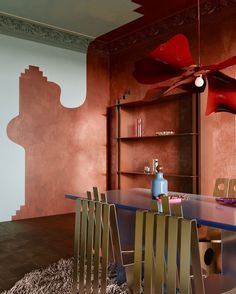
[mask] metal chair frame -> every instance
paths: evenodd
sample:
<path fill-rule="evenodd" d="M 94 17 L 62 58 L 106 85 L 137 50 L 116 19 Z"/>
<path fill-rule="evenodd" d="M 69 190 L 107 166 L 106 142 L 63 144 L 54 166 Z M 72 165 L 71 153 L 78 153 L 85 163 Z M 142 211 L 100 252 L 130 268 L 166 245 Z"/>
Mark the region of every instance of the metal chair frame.
<path fill-rule="evenodd" d="M 74 253 L 73 284 L 72 293 L 76 294 L 79 286 L 80 293 L 99 293 L 106 294 L 107 276 L 108 254 L 109 248 L 110 220 L 111 210 L 115 209 L 114 205 L 85 199 L 76 199 L 76 215 L 75 230 Z"/>
<path fill-rule="evenodd" d="M 138 294 L 141 292 L 142 264 L 144 264 L 144 294 L 150 294 L 152 293 L 161 294 L 165 293 L 170 294 L 176 294 L 176 289 L 179 288 L 181 294 L 187 294 L 191 293 L 191 279 L 190 266 L 192 263 L 193 285 L 196 293 L 201 294 L 205 293 L 200 262 L 200 258 L 198 244 L 197 226 L 195 220 L 186 220 L 180 217 L 171 216 L 154 212 L 137 211 L 136 216 L 135 241 L 135 250 L 134 273 L 133 285 L 132 289 L 134 294 Z M 176 263 L 179 255 L 179 265 Z M 143 247 L 144 249 L 144 262 L 143 259 Z"/>
<path fill-rule="evenodd" d="M 121 245 L 119 231 L 117 223 L 117 218 L 116 211 L 115 207 L 114 210 L 112 207 L 111 212 L 111 216 L 110 221 L 111 219 L 110 228 L 110 237 L 109 242 L 111 250 L 110 260 L 114 262 L 117 265 L 123 267 L 124 265 L 123 258 L 123 254 L 133 254 L 134 252 L 133 250 L 127 251 L 122 250 Z M 87 191 L 87 198 L 91 200 L 99 201 L 104 203 L 108 203 L 107 198 L 105 193 L 99 193 L 99 191 L 97 187 L 93 187 L 93 193 L 89 191 Z"/>
<path fill-rule="evenodd" d="M 229 184 L 228 197 L 232 198 L 236 198 L 236 179 L 230 179 L 229 182 Z"/>

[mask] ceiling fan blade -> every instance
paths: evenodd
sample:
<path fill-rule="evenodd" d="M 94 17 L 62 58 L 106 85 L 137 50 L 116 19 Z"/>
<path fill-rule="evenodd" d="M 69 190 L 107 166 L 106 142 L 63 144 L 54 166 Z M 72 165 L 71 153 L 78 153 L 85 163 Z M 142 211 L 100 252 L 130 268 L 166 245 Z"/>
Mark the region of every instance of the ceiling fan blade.
<path fill-rule="evenodd" d="M 178 81 L 178 82 L 174 84 L 165 91 L 164 94 L 167 94 L 171 92 L 175 89 L 182 89 L 191 92 L 203 92 L 205 90 L 206 84 L 206 83 L 201 87 L 196 87 L 195 82 L 195 78 L 194 76 L 190 76 L 183 79 Z"/>
<path fill-rule="evenodd" d="M 229 112 L 235 114 L 236 114 L 236 80 L 218 71 L 214 71 L 216 72 L 209 73 L 207 74 L 208 84 L 208 93 L 206 113 L 204 114 L 208 115 L 212 113 L 213 112 Z"/>
<path fill-rule="evenodd" d="M 172 66 L 159 61 L 157 61 L 149 57 L 146 57 L 136 62 L 135 63 L 135 68 L 133 74 L 134 78 L 139 82 L 143 84 L 153 84 L 155 83 L 164 81 L 177 76 L 181 74 L 183 71 L 182 69 L 175 67 Z"/>
<path fill-rule="evenodd" d="M 149 56 L 156 60 L 161 61 L 168 64 L 173 66 L 182 68 L 183 67 L 187 67 L 195 63 L 192 57 L 188 40 L 183 34 L 177 34 L 166 42 L 162 44 L 157 47 L 152 51 L 149 54 Z"/>
<path fill-rule="evenodd" d="M 163 96 L 164 91 L 163 88 L 155 87 L 156 88 L 149 89 L 146 93 L 143 99 L 145 101 L 151 101 L 156 100 Z"/>
<path fill-rule="evenodd" d="M 218 70 L 222 70 L 222 69 L 232 66 L 236 64 L 236 56 L 234 56 L 224 61 L 217 64 L 208 65 L 206 66 L 202 66 L 201 69 L 206 70 L 214 71 Z"/>
<path fill-rule="evenodd" d="M 201 92 L 205 90 L 206 83 L 204 83 L 204 86 L 200 88 L 197 88 L 194 83 L 195 79 L 196 78 L 192 75 L 185 76 L 183 73 L 183 75 L 161 82 L 157 83 L 155 88 L 148 90 L 144 98 L 144 100 L 153 100 L 157 99 L 161 96 L 167 95 L 171 93 L 172 95 L 175 91 L 177 93 L 180 89 L 193 92 Z"/>

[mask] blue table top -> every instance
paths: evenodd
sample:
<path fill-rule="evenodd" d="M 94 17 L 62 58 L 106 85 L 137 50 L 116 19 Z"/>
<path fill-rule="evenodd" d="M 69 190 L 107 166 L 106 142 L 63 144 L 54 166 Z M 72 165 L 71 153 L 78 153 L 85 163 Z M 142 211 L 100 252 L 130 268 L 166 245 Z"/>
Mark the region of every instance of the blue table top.
<path fill-rule="evenodd" d="M 185 218 L 192 218 L 196 219 L 199 224 L 205 225 L 226 230 L 232 231 L 236 231 L 236 207 L 232 207 L 220 204 L 215 201 L 216 197 L 192 194 L 176 193 L 175 192 L 169 194 L 173 194 L 183 195 L 188 199 L 183 199 L 181 202 L 183 209 L 183 213 Z M 122 190 L 111 190 L 106 192 L 107 198 L 109 203 L 114 203 L 117 207 L 134 211 L 138 209 L 149 209 L 152 200 L 151 193 L 149 189 L 137 188 L 132 189 Z M 79 197 L 74 195 L 66 195 L 66 198 L 75 199 Z M 82 197 L 86 195 L 81 195 Z"/>

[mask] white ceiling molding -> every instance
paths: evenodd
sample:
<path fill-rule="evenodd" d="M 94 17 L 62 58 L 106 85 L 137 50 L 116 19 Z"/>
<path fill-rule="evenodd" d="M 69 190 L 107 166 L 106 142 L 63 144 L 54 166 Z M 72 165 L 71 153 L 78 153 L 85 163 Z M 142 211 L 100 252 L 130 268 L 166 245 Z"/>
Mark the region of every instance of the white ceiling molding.
<path fill-rule="evenodd" d="M 58 29 L 53 27 L 40 24 L 36 22 L 30 21 L 17 17 L 4 13 L 0 13 L 0 33 L 16 37 L 46 44 L 67 49 L 84 53 L 86 53 L 89 45 L 93 38 L 70 32 L 63 30 Z"/>

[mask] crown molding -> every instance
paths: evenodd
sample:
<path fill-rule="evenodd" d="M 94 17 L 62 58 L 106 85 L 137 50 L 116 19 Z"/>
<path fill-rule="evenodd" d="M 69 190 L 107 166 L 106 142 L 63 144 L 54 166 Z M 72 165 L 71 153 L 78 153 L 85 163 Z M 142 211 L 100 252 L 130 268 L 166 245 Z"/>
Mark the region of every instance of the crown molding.
<path fill-rule="evenodd" d="M 0 33 L 3 34 L 12 36 L 49 45 L 71 50 L 86 53 L 89 45 L 93 38 L 81 35 L 71 32 L 62 30 L 39 23 L 27 20 L 10 15 L 0 12 Z"/>
<path fill-rule="evenodd" d="M 197 10 L 195 6 L 178 13 L 173 16 L 166 18 L 161 21 L 155 22 L 140 29 L 136 31 L 129 33 L 128 34 L 110 42 L 108 45 L 108 49 L 111 54 L 115 54 L 121 51 L 123 51 L 140 43 L 144 42 L 148 39 L 152 38 L 153 39 L 159 38 L 172 31 L 178 30 L 180 27 L 189 25 L 193 24 L 197 22 Z M 210 16 L 225 10 L 236 8 L 236 0 L 208 0 L 201 4 L 201 18 L 203 19 Z"/>

